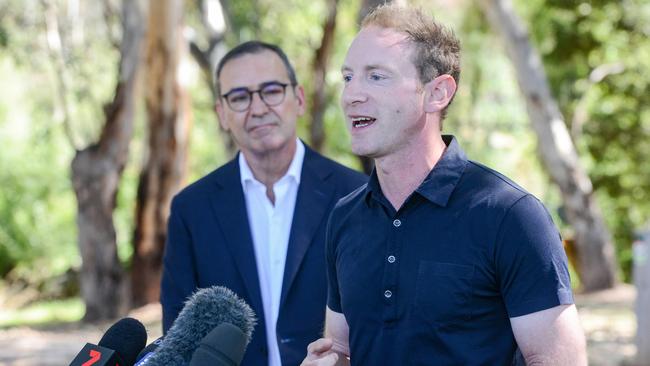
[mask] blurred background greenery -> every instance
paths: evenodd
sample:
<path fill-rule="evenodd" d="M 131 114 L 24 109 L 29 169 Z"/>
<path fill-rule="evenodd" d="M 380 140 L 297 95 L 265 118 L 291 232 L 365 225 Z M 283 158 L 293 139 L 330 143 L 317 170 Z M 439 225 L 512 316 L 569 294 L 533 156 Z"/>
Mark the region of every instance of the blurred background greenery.
<path fill-rule="evenodd" d="M 102 128 L 104 106 L 113 96 L 118 75 L 121 2 L 113 0 L 90 2 L 66 0 L 0 0 L 0 221 L 0 327 L 43 322 L 79 320 L 85 309 L 80 299 L 78 278 L 81 264 L 75 219 L 77 204 L 72 186 L 70 164 L 77 150 L 96 140 Z M 645 0 L 604 1 L 562 0 L 516 0 L 516 9 L 531 31 L 531 40 L 541 54 L 553 94 L 558 102 L 580 159 L 593 183 L 594 195 L 613 238 L 623 281 L 630 281 L 632 241 L 650 218 L 650 70 L 650 3 Z M 566 238 L 573 232 L 562 212 L 562 197 L 541 164 L 535 149 L 539 141 L 532 130 L 513 67 L 504 50 L 502 40 L 491 29 L 476 3 L 468 0 L 413 0 L 440 21 L 454 28 L 464 47 L 460 89 L 445 123 L 445 131 L 456 135 L 470 158 L 500 171 L 543 200 Z M 227 48 L 255 37 L 282 46 L 293 62 L 309 97 L 315 86 L 311 75 L 314 53 L 321 43 L 328 2 L 305 0 L 222 0 L 229 19 L 222 43 Z M 186 54 L 179 67 L 191 101 L 192 125 L 188 144 L 187 175 L 182 185 L 191 182 L 232 158 L 227 139 L 219 130 L 210 89 L 196 61 Z M 360 170 L 361 162 L 349 152 L 349 140 L 337 100 L 341 87 L 339 67 L 358 26 L 359 0 L 338 0 L 334 43 L 325 76 L 324 154 Z M 147 118 L 143 99 L 138 98 L 127 164 L 119 184 L 114 214 L 119 260 L 127 273 L 131 266 L 139 174 L 147 157 Z M 210 36 L 202 22 L 202 1 L 184 1 L 184 35 L 200 46 L 206 46 Z M 48 44 L 48 11 L 53 11 L 66 44 L 58 57 Z M 311 138 L 309 113 L 300 121 L 299 134 L 308 144 Z M 65 88 L 60 87 L 59 60 L 65 68 Z"/>

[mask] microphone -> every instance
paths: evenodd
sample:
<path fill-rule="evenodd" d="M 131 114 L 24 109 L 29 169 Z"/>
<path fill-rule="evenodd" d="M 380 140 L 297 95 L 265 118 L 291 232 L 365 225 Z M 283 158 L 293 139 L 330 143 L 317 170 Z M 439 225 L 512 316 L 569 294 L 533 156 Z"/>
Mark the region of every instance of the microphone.
<path fill-rule="evenodd" d="M 239 328 L 229 323 L 223 323 L 215 328 L 207 335 L 203 339 L 199 347 L 194 353 L 188 366 L 239 366 L 243 358 L 247 345 L 250 340 Z"/>
<path fill-rule="evenodd" d="M 211 330 L 224 323 L 229 323 L 240 329 L 246 336 L 245 344 L 247 345 L 256 322 L 254 313 L 250 307 L 233 292 L 225 287 L 217 286 L 201 289 L 196 292 L 186 301 L 185 305 L 167 333 L 159 347 L 143 365 L 150 366 L 183 366 L 188 364 L 201 341 Z"/>
<path fill-rule="evenodd" d="M 138 320 L 131 318 L 123 318 L 111 326 L 103 336 L 97 345 L 87 343 L 77 355 L 70 364 L 70 366 L 133 366 L 138 353 L 146 344 L 147 335 L 143 324 Z"/>
<path fill-rule="evenodd" d="M 151 357 L 155 351 L 160 345 L 162 343 L 163 337 L 160 337 L 144 348 L 138 355 L 136 359 L 136 362 L 134 366 L 140 366 L 144 364 Z"/>

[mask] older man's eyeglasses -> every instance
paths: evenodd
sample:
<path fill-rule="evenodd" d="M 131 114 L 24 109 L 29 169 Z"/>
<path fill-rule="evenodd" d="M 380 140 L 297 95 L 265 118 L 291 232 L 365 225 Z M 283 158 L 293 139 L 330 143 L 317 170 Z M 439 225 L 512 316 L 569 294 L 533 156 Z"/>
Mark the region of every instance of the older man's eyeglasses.
<path fill-rule="evenodd" d="M 295 84 L 289 84 L 276 82 L 265 83 L 259 90 L 250 90 L 246 88 L 240 88 L 234 89 L 223 95 L 222 96 L 226 101 L 228 105 L 233 111 L 242 112 L 249 109 L 253 98 L 253 94 L 257 93 L 263 102 L 268 106 L 276 106 L 280 104 L 284 101 L 287 85 L 295 86 Z"/>

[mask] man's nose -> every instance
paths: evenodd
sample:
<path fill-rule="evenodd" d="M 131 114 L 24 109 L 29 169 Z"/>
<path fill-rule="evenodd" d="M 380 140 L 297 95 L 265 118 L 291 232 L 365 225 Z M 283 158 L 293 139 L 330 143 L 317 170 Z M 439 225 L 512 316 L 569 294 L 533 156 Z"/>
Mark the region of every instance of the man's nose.
<path fill-rule="evenodd" d="M 268 107 L 266 103 L 262 100 L 260 92 L 259 91 L 252 94 L 251 99 L 250 111 L 252 115 L 262 115 L 267 113 L 269 108 Z"/>
<path fill-rule="evenodd" d="M 341 101 L 343 106 L 351 105 L 364 102 L 367 100 L 367 95 L 365 91 L 359 78 L 353 78 L 345 84 L 341 97 Z"/>

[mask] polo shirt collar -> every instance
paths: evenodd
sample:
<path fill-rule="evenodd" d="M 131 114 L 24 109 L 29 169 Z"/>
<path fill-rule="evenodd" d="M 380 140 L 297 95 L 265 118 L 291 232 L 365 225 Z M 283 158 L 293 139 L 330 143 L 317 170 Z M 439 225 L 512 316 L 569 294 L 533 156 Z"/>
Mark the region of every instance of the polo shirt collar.
<path fill-rule="evenodd" d="M 464 152 L 453 135 L 443 135 L 443 140 L 447 147 L 441 158 L 416 190 L 416 192 L 432 202 L 440 206 L 446 206 L 450 197 L 459 181 L 464 171 L 468 161 Z"/>
<path fill-rule="evenodd" d="M 436 164 L 416 190 L 416 192 L 426 199 L 440 206 L 446 206 L 451 196 L 463 173 L 468 161 L 464 152 L 453 135 L 443 135 L 442 137 L 444 142 L 447 146 L 441 158 Z M 373 194 L 380 200 L 384 198 L 375 169 L 373 171 L 366 187 L 366 202 Z"/>

